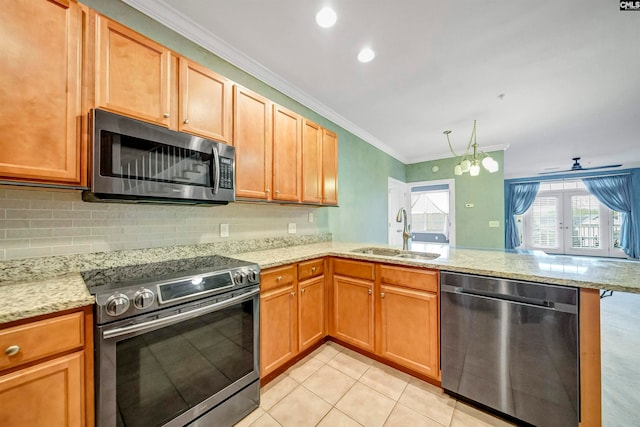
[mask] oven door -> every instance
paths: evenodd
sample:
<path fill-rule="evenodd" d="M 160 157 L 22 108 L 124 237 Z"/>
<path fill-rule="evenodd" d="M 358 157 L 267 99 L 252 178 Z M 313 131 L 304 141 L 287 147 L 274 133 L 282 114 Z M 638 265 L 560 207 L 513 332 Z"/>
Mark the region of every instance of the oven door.
<path fill-rule="evenodd" d="M 216 407 L 232 407 L 240 414 L 230 424 L 248 413 L 259 405 L 259 288 L 252 288 L 242 293 L 216 297 L 105 325 L 96 328 L 96 403 L 97 407 L 96 422 L 99 427 L 127 426 L 184 426 Z M 224 405 L 235 394 L 240 401 Z"/>

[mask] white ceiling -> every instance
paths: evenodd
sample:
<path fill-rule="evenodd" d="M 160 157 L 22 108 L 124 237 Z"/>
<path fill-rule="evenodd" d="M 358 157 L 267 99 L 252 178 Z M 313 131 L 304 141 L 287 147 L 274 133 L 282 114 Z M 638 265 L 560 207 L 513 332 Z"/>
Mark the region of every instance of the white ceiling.
<path fill-rule="evenodd" d="M 505 178 L 532 176 L 554 167 L 564 169 L 572 165 L 571 157 L 580 156 L 583 167 L 623 162 L 623 167 L 640 167 L 640 11 L 620 11 L 617 0 L 457 0 L 306 0 L 123 0 L 316 111 L 403 162 L 412 163 L 450 156 L 443 130 L 453 130 L 450 136 L 455 149 L 462 152 L 468 141 L 474 119 L 478 120 L 477 139 L 482 149 L 510 147 L 505 151 Z M 330 4 L 338 14 L 337 24 L 328 30 L 315 25 L 315 12 Z M 377 57 L 366 65 L 355 60 L 360 48 L 367 45 L 374 49 Z"/>

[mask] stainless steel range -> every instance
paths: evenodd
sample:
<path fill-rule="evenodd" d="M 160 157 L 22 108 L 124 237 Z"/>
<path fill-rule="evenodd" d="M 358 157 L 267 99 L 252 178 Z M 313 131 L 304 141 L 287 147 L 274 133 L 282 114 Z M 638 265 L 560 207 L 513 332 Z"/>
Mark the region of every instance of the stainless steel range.
<path fill-rule="evenodd" d="M 260 271 L 258 265 L 219 256 L 207 256 L 174 261 L 88 271 L 82 275 L 90 291 L 96 298 L 95 312 L 96 384 L 96 422 L 99 427 L 124 426 L 225 426 L 233 424 L 259 406 L 259 291 Z"/>

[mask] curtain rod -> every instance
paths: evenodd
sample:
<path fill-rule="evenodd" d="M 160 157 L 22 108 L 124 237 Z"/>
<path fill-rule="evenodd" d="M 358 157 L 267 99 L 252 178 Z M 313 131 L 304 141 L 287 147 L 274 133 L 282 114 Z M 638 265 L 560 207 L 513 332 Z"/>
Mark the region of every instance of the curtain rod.
<path fill-rule="evenodd" d="M 584 178 L 610 177 L 613 176 L 628 176 L 632 174 L 628 172 L 624 173 L 611 174 L 593 175 L 583 175 L 578 177 L 572 178 L 568 177 L 556 178 L 557 179 L 551 178 L 535 180 L 532 179 L 524 181 L 520 181 L 516 178 L 508 181 L 518 181 L 516 182 L 511 182 L 515 184 L 524 183 L 536 183 L 536 182 L 540 183 L 546 181 L 559 181 L 578 180 Z"/>

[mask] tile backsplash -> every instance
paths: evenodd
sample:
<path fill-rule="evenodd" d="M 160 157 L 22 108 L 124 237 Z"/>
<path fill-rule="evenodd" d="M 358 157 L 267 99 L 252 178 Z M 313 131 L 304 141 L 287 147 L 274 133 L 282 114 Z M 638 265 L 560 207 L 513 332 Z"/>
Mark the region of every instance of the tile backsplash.
<path fill-rule="evenodd" d="M 208 207 L 107 203 L 89 203 L 82 201 L 80 192 L 20 188 L 6 186 L 0 188 L 0 260 L 18 259 L 47 256 L 196 244 L 231 240 L 288 236 L 288 224 L 295 223 L 297 234 L 328 233 L 328 208 L 317 208 L 305 206 L 287 206 L 238 202 L 223 206 Z M 229 237 L 220 238 L 220 226 L 229 223 Z M 313 213 L 313 222 L 309 222 L 309 213 Z"/>

